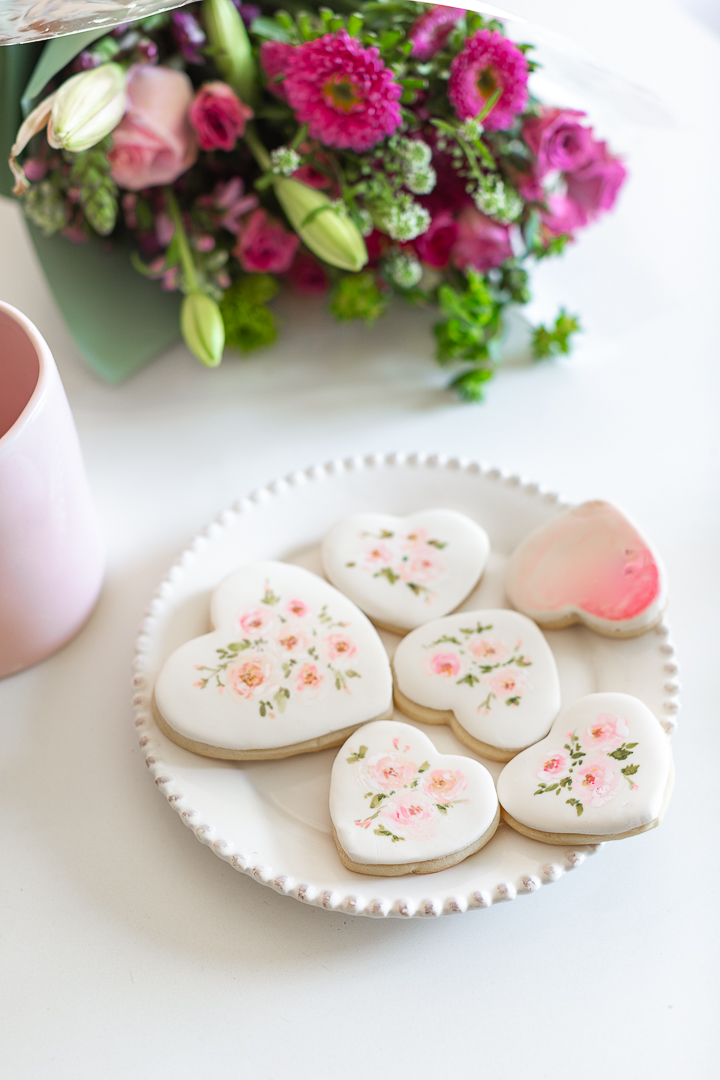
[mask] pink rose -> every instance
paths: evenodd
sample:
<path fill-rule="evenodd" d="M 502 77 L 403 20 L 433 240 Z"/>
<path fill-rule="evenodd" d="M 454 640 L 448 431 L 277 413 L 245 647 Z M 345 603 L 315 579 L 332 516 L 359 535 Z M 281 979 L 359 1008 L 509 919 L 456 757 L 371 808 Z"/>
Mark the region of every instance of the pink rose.
<path fill-rule="evenodd" d="M 619 190 L 628 174 L 620 160 L 609 153 L 605 142 L 593 142 L 593 156 L 581 167 L 566 175 L 568 197 L 586 216 L 586 220 L 592 220 L 599 212 L 610 210 L 615 203 Z"/>
<path fill-rule="evenodd" d="M 468 647 L 471 653 L 478 659 L 483 661 L 487 664 L 496 664 L 500 663 L 507 657 L 509 650 L 501 641 L 493 640 L 483 637 L 473 636 L 468 643 Z"/>
<path fill-rule="evenodd" d="M 422 793 L 415 791 L 404 791 L 383 803 L 379 818 L 384 821 L 391 831 L 408 839 L 423 840 L 435 836 L 436 829 L 437 811 L 435 805 Z"/>
<path fill-rule="evenodd" d="M 605 750 L 611 747 L 614 749 L 630 736 L 625 719 L 611 714 L 603 713 L 598 715 L 596 721 L 587 728 L 585 734 L 585 741 L 588 746 Z"/>
<path fill-rule="evenodd" d="M 357 648 L 355 644 L 347 635 L 340 633 L 335 633 L 328 636 L 325 640 L 325 645 L 330 661 L 348 660 L 356 654 Z"/>
<path fill-rule="evenodd" d="M 552 235 L 571 234 L 577 229 L 587 224 L 587 216 L 577 204 L 566 196 L 555 194 L 546 198 L 547 210 L 541 210 L 540 215 L 544 227 Z"/>
<path fill-rule="evenodd" d="M 316 698 L 321 691 L 324 676 L 320 674 L 316 665 L 309 663 L 304 663 L 297 672 L 295 686 L 296 690 L 303 693 L 304 697 L 309 698 Z"/>
<path fill-rule="evenodd" d="M 193 96 L 192 84 L 186 74 L 162 66 L 134 65 L 129 68 L 126 81 L 127 105 L 125 115 L 112 134 L 113 146 L 108 155 L 113 180 L 119 187 L 134 191 L 173 182 L 193 165 L 197 157 L 196 137 L 188 118 L 188 112 Z"/>
<path fill-rule="evenodd" d="M 400 563 L 399 568 L 399 573 L 402 581 L 423 584 L 436 579 L 443 572 L 445 568 L 435 549 L 429 547 L 417 553 L 407 560 Z"/>
<path fill-rule="evenodd" d="M 524 690 L 527 677 L 524 673 L 513 667 L 508 667 L 485 674 L 482 678 L 483 683 L 489 687 L 497 697 L 505 700 L 516 697 Z"/>
<path fill-rule="evenodd" d="M 450 210 L 441 210 L 433 216 L 430 226 L 425 233 L 415 239 L 414 245 L 418 258 L 428 266 L 437 269 L 443 269 L 447 267 L 453 246 L 458 236 L 458 226 Z"/>
<path fill-rule="evenodd" d="M 252 212 L 240 231 L 234 253 L 246 271 L 261 273 L 282 273 L 289 270 L 300 242 L 298 236 L 286 230 L 280 222 L 270 217 L 264 209 L 258 209 Z"/>
<path fill-rule="evenodd" d="M 226 83 L 219 81 L 206 83 L 197 91 L 189 112 L 189 119 L 197 134 L 200 147 L 204 150 L 232 150 L 235 146 L 237 139 L 244 134 L 247 121 L 253 116 L 253 110 L 243 102 Z"/>
<path fill-rule="evenodd" d="M 226 686 L 240 698 L 247 700 L 256 700 L 267 695 L 268 691 L 279 683 L 279 677 L 273 657 L 266 654 L 255 654 L 240 660 L 228 668 L 226 674 Z"/>
<path fill-rule="evenodd" d="M 595 755 L 587 757 L 580 766 L 576 768 L 572 780 L 572 796 L 579 799 L 583 804 L 593 807 L 599 807 L 616 797 L 616 790 L 620 777 L 619 765 L 615 760 L 606 756 Z"/>
<path fill-rule="evenodd" d="M 366 566 L 371 569 L 377 566 L 382 566 L 389 565 L 393 559 L 393 554 L 390 548 L 385 543 L 372 543 L 366 550 L 364 556 L 364 561 Z"/>
<path fill-rule="evenodd" d="M 426 663 L 430 673 L 448 678 L 453 678 L 459 675 L 462 669 L 462 661 L 455 653 L 449 652 L 439 652 L 430 655 L 427 659 Z"/>
<path fill-rule="evenodd" d="M 388 754 L 379 752 L 366 759 L 363 765 L 361 776 L 361 783 L 376 792 L 387 792 L 391 790 L 398 790 L 412 782 L 417 772 L 417 765 L 399 754 Z"/>
<path fill-rule="evenodd" d="M 297 618 L 305 618 L 309 613 L 309 608 L 305 601 L 298 599 L 290 599 L 286 605 L 286 612 L 291 615 Z"/>
<path fill-rule="evenodd" d="M 244 613 L 239 617 L 237 625 L 244 634 L 250 637 L 257 636 L 265 631 L 274 622 L 274 615 L 272 611 L 266 608 L 259 608 Z"/>
<path fill-rule="evenodd" d="M 317 296 L 322 295 L 327 291 L 329 284 L 328 276 L 318 260 L 306 252 L 300 251 L 297 255 L 289 271 L 289 277 L 293 287 L 297 292 L 310 296 Z"/>
<path fill-rule="evenodd" d="M 423 789 L 428 796 L 437 803 L 447 804 L 457 799 L 467 786 L 466 777 L 459 771 L 443 770 L 437 769 L 427 774 L 423 782 Z"/>
<path fill-rule="evenodd" d="M 306 634 L 301 630 L 285 626 L 278 635 L 276 639 L 277 646 L 285 652 L 291 654 L 305 651 L 309 645 L 309 640 Z"/>
<path fill-rule="evenodd" d="M 554 170 L 565 172 L 571 172 L 580 168 L 588 162 L 593 155 L 594 142 L 591 129 L 581 125 L 576 118 L 584 116 L 584 112 L 568 109 L 548 108 L 542 107 L 539 116 L 529 118 L 523 125 L 523 137 L 526 143 L 537 159 L 537 174 L 539 178 Z"/>
<path fill-rule="evenodd" d="M 424 548 L 427 544 L 427 530 L 421 528 L 413 531 L 405 536 L 403 546 L 404 550 L 412 550 L 420 546 Z"/>
<path fill-rule="evenodd" d="M 559 751 L 546 758 L 535 772 L 535 776 L 541 779 L 558 776 L 566 771 L 570 767 L 571 761 L 567 754 Z"/>
<path fill-rule="evenodd" d="M 465 207 L 457 217 L 458 235 L 451 254 L 452 264 L 463 270 L 470 268 L 480 272 L 499 266 L 512 255 L 508 228 L 496 223 L 473 207 Z"/>

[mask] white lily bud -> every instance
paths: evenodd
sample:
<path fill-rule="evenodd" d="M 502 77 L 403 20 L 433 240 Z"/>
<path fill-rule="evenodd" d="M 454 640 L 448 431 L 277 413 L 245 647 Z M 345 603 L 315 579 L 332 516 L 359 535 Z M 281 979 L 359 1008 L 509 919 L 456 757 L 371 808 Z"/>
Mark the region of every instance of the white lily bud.
<path fill-rule="evenodd" d="M 67 80 L 55 93 L 47 135 L 49 144 L 53 147 L 75 152 L 83 151 L 95 145 L 115 129 L 124 115 L 126 104 L 125 72 L 120 64 L 108 63 L 76 75 Z"/>
<path fill-rule="evenodd" d="M 181 329 L 183 337 L 188 347 L 206 367 L 216 367 L 221 363 L 225 341 L 225 332 L 223 319 L 217 303 L 208 295 L 200 292 L 192 292 L 184 298 L 181 310 Z"/>
<path fill-rule="evenodd" d="M 253 104 L 256 99 L 257 75 L 250 41 L 242 17 L 231 0 L 204 0 L 202 12 L 204 25 L 211 44 L 216 51 L 214 57 L 217 66 L 224 78 L 239 95 L 243 102 Z"/>
<path fill-rule="evenodd" d="M 39 132 L 47 123 L 56 94 L 52 94 L 41 102 L 26 118 L 19 129 L 14 143 L 11 149 L 8 163 L 15 179 L 13 194 L 17 196 L 23 195 L 27 190 L 29 185 L 23 170 L 16 160 L 33 136 Z"/>
<path fill-rule="evenodd" d="M 349 217 L 335 208 L 327 195 L 296 180 L 280 177 L 273 184 L 276 196 L 295 231 L 310 250 L 325 262 L 342 269 L 354 272 L 359 271 L 368 261 L 367 249 L 361 233 Z"/>

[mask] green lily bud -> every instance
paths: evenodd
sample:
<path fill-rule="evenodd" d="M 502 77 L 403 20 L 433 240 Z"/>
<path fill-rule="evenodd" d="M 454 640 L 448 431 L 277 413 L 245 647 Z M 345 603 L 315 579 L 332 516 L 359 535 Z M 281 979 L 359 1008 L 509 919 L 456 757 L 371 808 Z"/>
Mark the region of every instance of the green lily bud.
<path fill-rule="evenodd" d="M 250 41 L 242 18 L 231 0 L 204 0 L 202 12 L 203 22 L 210 42 L 216 51 L 214 58 L 218 68 L 226 81 L 239 95 L 245 103 L 252 104 L 256 99 L 257 76 Z"/>
<path fill-rule="evenodd" d="M 225 332 L 223 320 L 218 304 L 207 294 L 199 292 L 192 292 L 184 298 L 181 310 L 180 324 L 183 337 L 188 347 L 199 360 L 207 367 L 216 367 L 221 363 L 225 341 Z"/>
<path fill-rule="evenodd" d="M 278 178 L 273 184 L 276 196 L 295 231 L 310 250 L 325 262 L 342 269 L 354 272 L 359 271 L 368 261 L 367 249 L 362 235 L 350 218 L 336 209 L 330 199 L 322 192 L 289 178 Z"/>
<path fill-rule="evenodd" d="M 116 128 L 125 113 L 126 98 L 124 69 L 118 63 L 107 63 L 96 68 L 77 74 L 66 81 L 55 93 L 47 133 L 48 142 L 52 147 L 74 152 L 80 152 L 92 147 Z"/>

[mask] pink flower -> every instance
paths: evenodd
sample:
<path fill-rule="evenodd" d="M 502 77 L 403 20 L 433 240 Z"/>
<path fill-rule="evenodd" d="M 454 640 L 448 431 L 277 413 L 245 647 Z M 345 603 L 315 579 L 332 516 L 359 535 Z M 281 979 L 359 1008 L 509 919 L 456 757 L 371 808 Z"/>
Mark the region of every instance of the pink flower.
<path fill-rule="evenodd" d="M 546 758 L 535 772 L 535 776 L 541 779 L 557 776 L 565 772 L 569 768 L 571 761 L 567 754 L 559 751 Z"/>
<path fill-rule="evenodd" d="M 501 641 L 493 640 L 483 637 L 473 636 L 468 642 L 468 647 L 471 653 L 478 659 L 483 661 L 487 664 L 497 664 L 502 662 L 507 656 L 510 650 Z"/>
<path fill-rule="evenodd" d="M 465 9 L 439 6 L 433 6 L 417 19 L 413 24 L 408 33 L 408 39 L 413 42 L 411 55 L 422 61 L 428 60 L 444 48 L 450 33 L 456 23 L 465 13 Z"/>
<path fill-rule="evenodd" d="M 399 575 L 403 581 L 419 584 L 425 584 L 436 579 L 444 571 L 445 567 L 434 548 L 429 547 L 420 551 L 409 559 L 399 564 Z"/>
<path fill-rule="evenodd" d="M 297 673 L 295 685 L 297 691 L 302 693 L 307 698 L 316 698 L 321 691 L 324 676 L 320 674 L 316 665 L 309 663 L 305 663 L 300 668 Z"/>
<path fill-rule="evenodd" d="M 391 831 L 408 839 L 422 840 L 431 838 L 436 832 L 437 811 L 434 803 L 428 800 L 424 794 L 416 791 L 404 791 L 383 802 L 380 817 L 388 826 Z"/>
<path fill-rule="evenodd" d="M 459 770 L 455 772 L 448 770 L 437 769 L 427 774 L 423 782 L 423 790 L 435 803 L 447 804 L 457 799 L 467 786 L 466 778 Z"/>
<path fill-rule="evenodd" d="M 609 153 L 605 142 L 593 142 L 593 155 L 586 163 L 566 176 L 568 198 L 586 215 L 586 221 L 591 220 L 601 212 L 609 210 L 613 207 L 619 191 L 627 176 L 627 172 L 620 160 Z"/>
<path fill-rule="evenodd" d="M 450 210 L 441 210 L 433 216 L 430 226 L 425 233 L 415 239 L 414 244 L 416 252 L 421 261 L 434 269 L 445 269 L 449 261 L 452 248 L 458 235 L 458 227 Z"/>
<path fill-rule="evenodd" d="M 243 613 L 238 620 L 238 625 L 241 631 L 248 636 L 256 636 L 263 633 L 274 621 L 274 614 L 269 608 L 259 608 Z"/>
<path fill-rule="evenodd" d="M 357 647 L 353 641 L 347 635 L 340 633 L 335 633 L 330 635 L 326 638 L 324 643 L 328 656 L 331 661 L 348 660 L 354 656 L 357 651 Z"/>
<path fill-rule="evenodd" d="M 395 791 L 410 784 L 417 774 L 417 765 L 399 754 L 386 754 L 381 752 L 373 755 L 365 760 L 359 779 L 362 784 L 377 792 Z"/>
<path fill-rule="evenodd" d="M 290 268 L 300 242 L 299 237 L 289 231 L 277 220 L 270 217 L 264 209 L 256 209 L 250 216 L 240 231 L 234 253 L 245 271 L 263 273 L 283 273 Z"/>
<path fill-rule="evenodd" d="M 616 797 L 616 790 L 620 777 L 619 765 L 613 759 L 606 756 L 597 755 L 587 757 L 579 767 L 574 771 L 572 782 L 572 795 L 586 805 L 593 807 L 599 807 Z"/>
<path fill-rule="evenodd" d="M 490 688 L 497 697 L 504 700 L 516 697 L 524 690 L 527 679 L 525 673 L 512 666 L 488 673 L 482 676 L 483 683 Z"/>
<path fill-rule="evenodd" d="M 571 172 L 578 169 L 587 163 L 593 155 L 594 142 L 591 130 L 578 123 L 576 118 L 586 115 L 576 110 L 541 107 L 540 115 L 527 119 L 523 126 L 523 138 L 537 159 L 537 174 L 539 178 L 554 170 L 565 172 Z"/>
<path fill-rule="evenodd" d="M 587 216 L 575 202 L 564 195 L 555 194 L 550 196 L 545 200 L 549 209 L 540 211 L 541 219 L 544 227 L 550 235 L 572 234 L 574 230 L 587 224 Z"/>
<path fill-rule="evenodd" d="M 297 292 L 310 296 L 317 296 L 322 295 L 327 291 L 329 284 L 328 276 L 319 261 L 306 252 L 300 251 L 297 255 L 289 271 L 289 277 L 293 287 Z"/>
<path fill-rule="evenodd" d="M 258 207 L 259 203 L 257 196 L 244 194 L 244 182 L 238 175 L 228 180 L 218 182 L 211 193 L 198 198 L 198 203 L 220 214 L 219 224 L 228 231 L 236 235 L 240 231 L 241 225 L 240 219 L 245 215 Z"/>
<path fill-rule="evenodd" d="M 630 736 L 625 719 L 607 713 L 603 713 L 598 715 L 595 721 L 586 729 L 584 739 L 588 746 L 595 748 L 606 750 L 611 747 L 614 749 Z"/>
<path fill-rule="evenodd" d="M 497 223 L 473 207 L 464 207 L 458 217 L 458 235 L 451 254 L 452 264 L 463 270 L 470 268 L 482 273 L 487 270 L 501 265 L 504 261 L 512 256 L 512 251 L 508 228 Z"/>
<path fill-rule="evenodd" d="M 285 610 L 289 614 L 297 618 L 305 618 L 309 613 L 309 608 L 305 601 L 298 599 L 292 599 L 287 602 Z"/>
<path fill-rule="evenodd" d="M 449 652 L 438 652 L 429 656 L 426 663 L 429 673 L 447 678 L 453 678 L 459 675 L 462 669 L 462 661 L 455 653 Z"/>
<path fill-rule="evenodd" d="M 277 645 L 285 652 L 290 654 L 305 651 L 309 644 L 309 640 L 303 631 L 295 628 L 284 626 L 276 638 Z"/>
<path fill-rule="evenodd" d="M 285 43 L 270 41 L 266 41 L 261 44 L 260 53 L 261 64 L 268 79 L 268 89 L 279 98 L 286 100 L 284 81 L 276 81 L 278 77 L 285 74 L 288 68 L 295 50 L 294 46 Z"/>
<path fill-rule="evenodd" d="M 462 50 L 451 62 L 447 96 L 461 120 L 477 117 L 495 90 L 500 88 L 501 94 L 495 105 L 483 122 L 486 130 L 503 130 L 511 127 L 515 116 L 523 111 L 527 103 L 528 66 L 524 55 L 515 45 L 496 31 L 481 29 L 467 39 Z"/>
<path fill-rule="evenodd" d="M 419 528 L 410 533 L 407 534 L 404 539 L 403 548 L 411 550 L 420 546 L 425 547 L 427 544 L 427 529 Z"/>
<path fill-rule="evenodd" d="M 197 157 L 196 137 L 188 118 L 188 112 L 193 96 L 192 84 L 186 74 L 165 67 L 149 65 L 133 65 L 129 69 L 126 81 L 127 107 L 124 117 L 112 133 L 113 146 L 108 155 L 113 180 L 119 187 L 135 191 L 154 186 L 172 183 L 194 163 Z"/>
<path fill-rule="evenodd" d="M 403 89 L 394 80 L 392 71 L 383 64 L 378 49 L 364 47 L 343 29 L 295 47 L 289 60 L 283 90 L 300 123 L 307 123 L 310 136 L 320 140 L 323 144 L 362 152 L 375 145 L 399 126 L 401 119 L 399 100 Z"/>
<path fill-rule="evenodd" d="M 231 691 L 241 698 L 247 700 L 256 700 L 263 697 L 273 687 L 279 682 L 279 676 L 273 658 L 266 654 L 258 653 L 237 662 L 228 668 L 226 674 L 226 684 Z"/>
<path fill-rule="evenodd" d="M 364 562 L 367 568 L 373 569 L 378 566 L 382 567 L 391 563 L 393 559 L 393 554 L 390 548 L 384 543 L 378 542 L 370 545 L 366 550 L 364 556 Z"/>
<path fill-rule="evenodd" d="M 189 112 L 189 119 L 197 134 L 200 147 L 204 150 L 232 150 L 238 138 L 243 135 L 247 121 L 253 116 L 253 112 L 235 93 L 226 83 L 219 81 L 206 83 L 197 91 Z"/>

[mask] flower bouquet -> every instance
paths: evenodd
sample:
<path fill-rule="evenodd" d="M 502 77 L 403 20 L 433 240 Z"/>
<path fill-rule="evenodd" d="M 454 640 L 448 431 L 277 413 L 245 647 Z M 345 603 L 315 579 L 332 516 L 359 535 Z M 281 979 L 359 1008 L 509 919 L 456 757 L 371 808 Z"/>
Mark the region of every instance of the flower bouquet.
<path fill-rule="evenodd" d="M 498 361 L 506 306 L 529 301 L 528 268 L 533 261 L 559 255 L 577 232 L 612 207 L 627 172 L 578 111 L 542 105 L 529 93 L 528 78 L 534 66 L 530 46 L 509 41 L 500 22 L 462 9 L 396 0 L 342 1 L 337 12 L 324 6 L 207 0 L 114 29 L 74 55 L 52 78 L 17 134 L 10 160 L 26 215 L 45 235 L 59 234 L 78 245 L 100 236 L 106 244 L 127 246 L 136 272 L 183 296 L 179 322 L 186 343 L 204 365 L 217 366 L 226 347 L 246 352 L 272 343 L 278 330 L 270 303 L 281 287 L 325 298 L 336 319 L 375 322 L 394 297 L 439 311 L 434 330 L 437 360 L 461 367 L 451 383 L 464 399 L 478 400 Z M 579 321 L 561 310 L 554 324 L 534 328 L 531 345 L 537 359 L 568 350 Z"/>

